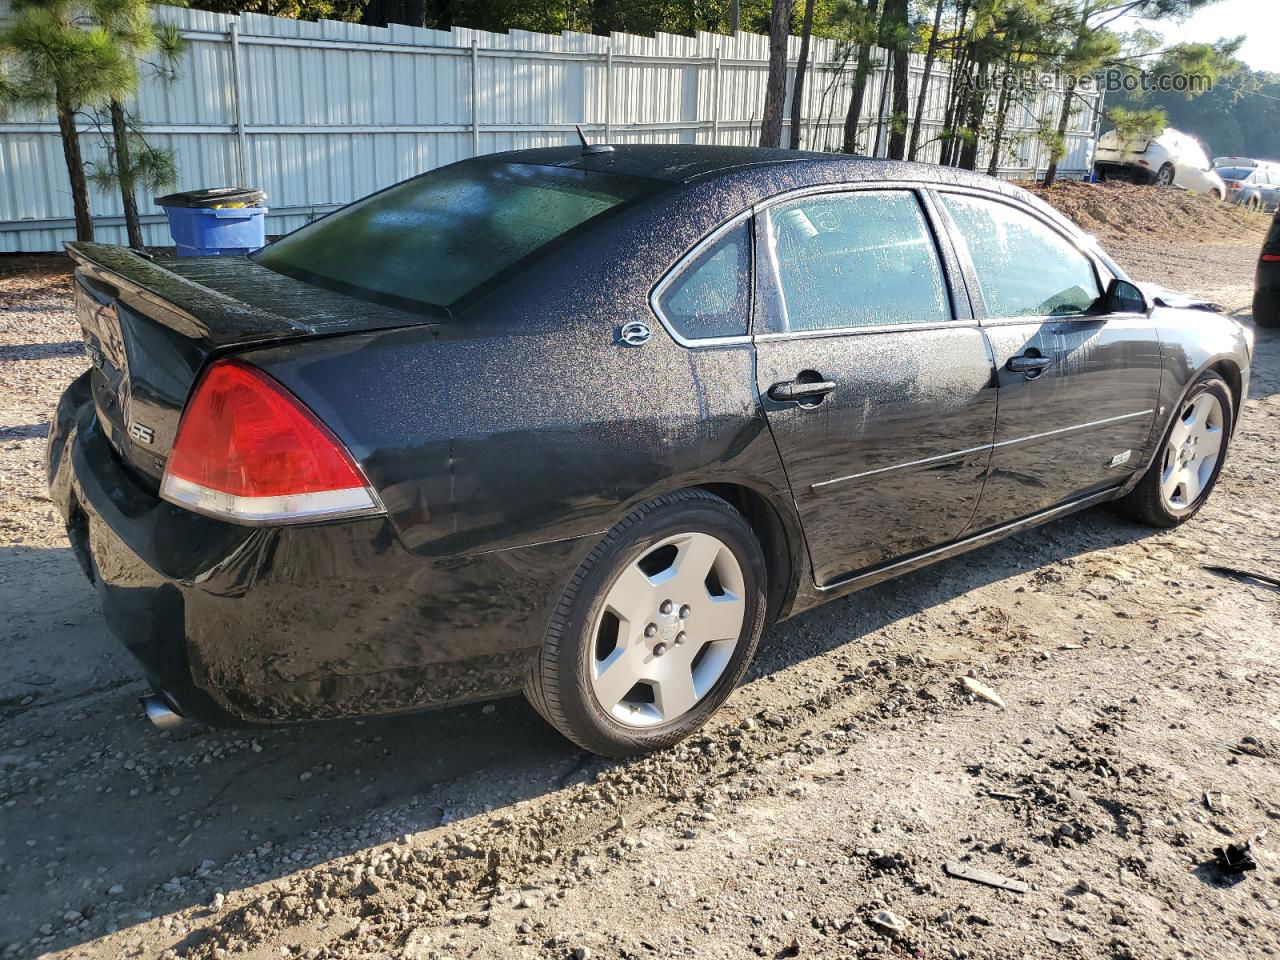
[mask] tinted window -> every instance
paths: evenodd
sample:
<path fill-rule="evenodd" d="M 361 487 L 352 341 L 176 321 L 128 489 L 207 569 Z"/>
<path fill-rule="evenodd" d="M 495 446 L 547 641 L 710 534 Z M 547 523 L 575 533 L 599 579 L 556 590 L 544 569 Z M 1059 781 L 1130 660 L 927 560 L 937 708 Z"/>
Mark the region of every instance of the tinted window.
<path fill-rule="evenodd" d="M 319 286 L 398 307 L 454 305 L 574 232 L 661 188 L 658 181 L 557 167 L 475 160 L 442 168 L 404 182 L 348 206 L 285 237 L 253 256 L 265 267 Z"/>
<path fill-rule="evenodd" d="M 781 303 L 770 323 L 776 331 L 805 331 L 877 325 L 938 322 L 952 320 L 945 284 L 935 244 L 916 197 L 910 192 L 881 191 L 811 196 L 770 208 L 768 234 L 777 271 Z"/>
<path fill-rule="evenodd" d="M 988 315 L 995 317 L 1080 314 L 1088 309 L 1101 293 L 1092 263 L 1071 241 L 1039 220 L 1004 203 L 955 194 L 943 194 L 944 201 L 957 224 L 963 240 L 967 243 Z"/>
<path fill-rule="evenodd" d="M 750 309 L 750 242 L 749 221 L 744 221 L 713 242 L 682 268 L 678 275 L 664 290 L 658 304 L 663 315 L 680 336 L 689 339 L 747 335 Z"/>
<path fill-rule="evenodd" d="M 1254 173 L 1253 168 L 1239 167 L 1220 167 L 1215 170 L 1222 178 L 1233 180 L 1245 180 Z"/>

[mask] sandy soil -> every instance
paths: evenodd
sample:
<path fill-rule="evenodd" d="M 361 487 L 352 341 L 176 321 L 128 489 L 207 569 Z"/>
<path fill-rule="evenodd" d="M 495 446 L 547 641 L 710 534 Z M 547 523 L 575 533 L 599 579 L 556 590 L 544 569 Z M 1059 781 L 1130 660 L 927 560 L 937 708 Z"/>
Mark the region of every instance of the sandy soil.
<path fill-rule="evenodd" d="M 465 958 L 865 957 L 1253 958 L 1278 951 L 1280 922 L 1280 590 L 1208 567 L 1280 574 L 1280 337 L 1260 331 L 1252 391 L 1222 482 L 1207 509 L 1188 526 L 1159 534 L 1093 510 L 831 604 L 769 630 L 747 680 L 703 735 L 662 755 L 619 764 L 586 756 L 559 739 L 519 700 L 396 719 L 249 734 L 198 729 L 185 736 L 157 735 L 138 716 L 139 675 L 114 643 L 54 521 L 41 481 L 44 425 L 58 390 L 84 365 L 61 271 L 0 279 L 0 611 L 0 956 Z M 1113 242 L 1112 252 L 1142 278 L 1211 297 L 1246 315 L 1257 239 L 1209 244 Z M 1226 881 L 1210 865 L 1213 847 L 1253 838 L 1257 871 Z M 947 861 L 1025 882 L 1022 894 L 948 876 Z M 1004 709 L 973 697 L 960 681 L 970 673 L 1000 693 Z"/>

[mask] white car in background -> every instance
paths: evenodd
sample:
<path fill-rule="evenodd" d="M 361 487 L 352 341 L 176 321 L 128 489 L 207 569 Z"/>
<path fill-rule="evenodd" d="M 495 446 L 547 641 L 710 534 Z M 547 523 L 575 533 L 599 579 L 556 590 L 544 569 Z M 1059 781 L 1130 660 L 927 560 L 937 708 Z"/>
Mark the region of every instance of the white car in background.
<path fill-rule="evenodd" d="M 1226 194 L 1225 183 L 1215 171 L 1205 151 L 1193 137 L 1172 128 L 1165 128 L 1158 136 L 1123 139 L 1116 129 L 1102 135 L 1098 142 L 1095 168 L 1099 179 L 1112 179 L 1164 186 L 1175 186 L 1223 199 Z"/>

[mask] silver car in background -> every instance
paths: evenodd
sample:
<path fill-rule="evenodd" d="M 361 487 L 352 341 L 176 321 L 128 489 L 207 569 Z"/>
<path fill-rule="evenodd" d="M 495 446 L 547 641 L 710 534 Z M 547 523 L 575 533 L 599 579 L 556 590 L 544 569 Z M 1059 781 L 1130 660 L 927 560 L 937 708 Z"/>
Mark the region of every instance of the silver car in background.
<path fill-rule="evenodd" d="M 1214 160 L 1214 170 L 1222 179 L 1227 190 L 1226 197 L 1228 201 L 1252 210 L 1275 210 L 1280 202 L 1280 163 L 1241 157 L 1221 157 Z"/>

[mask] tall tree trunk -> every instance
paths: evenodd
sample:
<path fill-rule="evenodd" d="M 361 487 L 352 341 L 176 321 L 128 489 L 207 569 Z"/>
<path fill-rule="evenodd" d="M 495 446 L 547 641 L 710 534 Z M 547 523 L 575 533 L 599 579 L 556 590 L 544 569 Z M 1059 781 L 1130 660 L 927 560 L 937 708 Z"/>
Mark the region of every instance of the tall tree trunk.
<path fill-rule="evenodd" d="M 790 149 L 800 149 L 803 115 L 804 90 L 814 14 L 815 0 L 805 0 L 799 57 L 793 84 L 789 143 Z"/>
<path fill-rule="evenodd" d="M 889 41 L 885 44 L 892 54 L 892 82 L 889 108 L 887 154 L 889 159 L 904 159 L 906 147 L 906 118 L 909 102 L 909 14 L 907 0 L 886 0 L 881 31 Z"/>
<path fill-rule="evenodd" d="M 1044 180 L 1044 187 L 1052 186 L 1056 179 L 1059 160 L 1065 152 L 1065 138 L 1070 117 L 1075 85 L 1075 77 L 1068 77 L 1063 95 L 1063 100 L 1056 131 L 1055 141 L 1051 147 L 1050 159 Z"/>
<path fill-rule="evenodd" d="M 869 39 L 859 45 L 850 102 L 845 119 L 842 152 L 852 154 L 857 152 L 857 136 L 868 78 L 870 73 L 870 60 L 872 45 Z M 877 14 L 878 0 L 868 0 L 869 34 L 874 34 Z"/>
<path fill-rule="evenodd" d="M 922 122 L 925 111 L 930 80 L 938 49 L 941 20 L 946 0 L 937 0 L 932 31 L 927 47 L 926 54 L 907 151 L 907 158 L 914 161 L 917 156 Z"/>
<path fill-rule="evenodd" d="M 59 128 L 72 196 L 76 228 L 76 236 L 78 241 L 94 241 L 94 229 L 89 206 L 88 185 L 76 127 L 75 113 L 67 103 L 59 101 L 57 105 L 57 113 Z"/>
<path fill-rule="evenodd" d="M 962 141 L 958 131 L 963 127 L 969 100 L 968 94 L 973 82 L 972 77 L 973 60 L 971 47 L 966 44 L 952 65 L 948 96 L 948 104 L 944 119 L 943 128 L 945 138 L 940 162 L 947 166 L 954 166 L 958 159 Z"/>
<path fill-rule="evenodd" d="M 971 91 L 968 101 L 965 119 L 965 124 L 968 133 L 960 150 L 958 167 L 969 170 L 976 170 L 981 128 L 985 118 L 987 103 L 986 89 L 990 68 L 988 62 L 979 62 L 978 83 Z"/>
<path fill-rule="evenodd" d="M 762 119 L 760 145 L 764 147 L 777 147 L 781 146 L 782 117 L 786 92 L 786 58 L 792 8 L 792 0 L 773 0 L 769 37 L 770 55 L 766 91 Z"/>
<path fill-rule="evenodd" d="M 740 0 L 730 0 L 729 17 L 729 26 L 730 34 L 736 34 L 740 28 Z"/>
<path fill-rule="evenodd" d="M 129 146 L 127 125 L 123 106 L 118 100 L 112 99 L 110 103 L 110 115 L 116 166 L 116 172 L 125 220 L 129 247 L 138 250 L 145 250 L 135 191 L 135 185 Z"/>
<path fill-rule="evenodd" d="M 1058 163 L 1065 150 L 1065 136 L 1069 122 L 1075 87 L 1075 77 L 1069 74 L 1063 96 L 1063 100 L 1056 132 L 1055 142 L 1051 145 L 1051 154 L 1044 181 L 1044 187 L 1051 187 L 1056 180 Z M 1089 17 L 1092 12 L 1087 2 L 1082 7 L 1077 33 L 1073 46 L 1073 52 L 1079 51 L 1083 45 L 1089 30 Z"/>
<path fill-rule="evenodd" d="M 998 176 L 999 162 L 999 155 L 1006 126 L 1007 116 L 1012 100 L 1011 92 L 1006 86 L 1002 90 L 998 100 L 996 120 L 992 137 L 991 152 L 986 173 L 993 177 Z"/>

